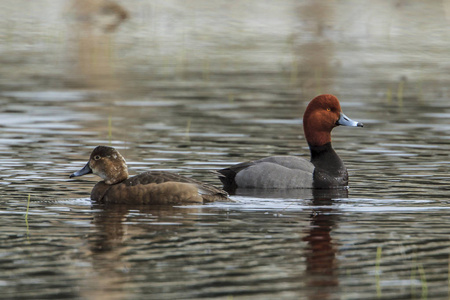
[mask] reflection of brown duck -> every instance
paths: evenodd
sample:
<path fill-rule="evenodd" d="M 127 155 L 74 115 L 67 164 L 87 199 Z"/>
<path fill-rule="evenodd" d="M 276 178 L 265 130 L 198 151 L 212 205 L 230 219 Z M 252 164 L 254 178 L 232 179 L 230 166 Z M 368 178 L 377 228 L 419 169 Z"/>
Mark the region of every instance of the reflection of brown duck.
<path fill-rule="evenodd" d="M 98 146 L 93 151 L 87 164 L 80 170 L 70 175 L 70 177 L 76 177 L 91 173 L 98 175 L 104 180 L 95 185 L 91 193 L 91 199 L 101 202 L 108 203 L 137 204 L 182 204 L 211 202 L 219 200 L 229 200 L 226 192 L 211 185 L 205 184 L 201 182 L 175 173 L 160 171 L 150 171 L 128 178 L 128 169 L 124 158 L 117 150 L 111 147 L 103 146 Z"/>
<path fill-rule="evenodd" d="M 119 204 L 111 205 L 99 203 L 93 203 L 94 216 L 93 223 L 97 231 L 89 237 L 91 251 L 95 253 L 113 252 L 124 243 L 124 240 L 155 231 L 166 232 L 167 230 L 172 231 L 175 225 L 172 222 L 180 223 L 187 225 L 195 223 L 198 217 L 198 213 L 202 212 L 203 207 L 187 207 L 160 205 L 147 205 Z M 135 223 L 129 212 L 139 216 L 140 222 Z M 151 239 L 151 243 L 156 243 L 160 239 L 168 236 L 160 237 L 157 235 Z M 161 222 L 168 225 L 152 225 L 152 222 L 160 223 Z M 144 215 L 150 218 L 144 222 L 141 221 Z"/>
<path fill-rule="evenodd" d="M 177 234 L 176 226 L 169 224 L 174 222 L 189 226 L 196 223 L 200 213 L 204 208 L 200 206 L 194 207 L 176 207 L 165 205 L 134 205 L 130 204 L 124 205 L 111 205 L 99 203 L 94 203 L 92 207 L 93 218 L 92 222 L 94 227 L 87 237 L 87 257 L 91 262 L 94 272 L 85 278 L 83 283 L 84 288 L 80 291 L 82 299 L 110 299 L 113 291 L 113 299 L 132 299 L 136 295 L 133 289 L 129 289 L 129 276 L 128 271 L 139 267 L 129 259 L 129 251 L 145 253 L 145 259 L 152 260 L 148 256 L 152 254 L 148 252 L 141 252 L 144 245 L 151 245 L 166 241 Z M 134 245 L 133 241 L 140 240 L 139 248 Z M 153 222 L 160 223 L 152 226 Z"/>
<path fill-rule="evenodd" d="M 77 20 L 81 22 L 93 23 L 97 23 L 106 32 L 111 32 L 115 30 L 122 22 L 129 18 L 129 14 L 122 6 L 117 3 L 113 1 L 107 0 L 77 0 L 73 2 L 73 10 L 76 14 Z"/>

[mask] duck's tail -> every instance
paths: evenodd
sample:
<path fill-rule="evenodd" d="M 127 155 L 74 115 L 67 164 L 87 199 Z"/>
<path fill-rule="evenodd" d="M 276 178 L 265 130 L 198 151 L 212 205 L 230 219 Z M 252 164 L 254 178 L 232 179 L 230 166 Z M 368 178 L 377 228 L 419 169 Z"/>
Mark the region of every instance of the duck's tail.
<path fill-rule="evenodd" d="M 221 189 L 215 187 L 211 185 L 207 185 L 203 184 L 201 185 L 197 185 L 198 191 L 202 198 L 203 198 L 204 202 L 225 201 L 233 201 L 233 200 L 229 198 L 229 196 L 227 192 Z"/>
<path fill-rule="evenodd" d="M 233 195 L 238 186 L 237 185 L 235 179 L 236 175 L 242 170 L 245 169 L 254 164 L 254 162 L 253 161 L 249 161 L 230 166 L 230 167 L 215 171 L 213 171 L 218 177 L 221 181 L 223 185 L 224 190 Z"/>

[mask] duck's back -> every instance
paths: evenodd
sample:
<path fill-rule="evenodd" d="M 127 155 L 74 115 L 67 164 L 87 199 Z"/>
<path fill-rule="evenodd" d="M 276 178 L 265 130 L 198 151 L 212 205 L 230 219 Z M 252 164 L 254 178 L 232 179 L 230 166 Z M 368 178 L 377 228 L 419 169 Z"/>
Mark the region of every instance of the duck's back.
<path fill-rule="evenodd" d="M 225 200 L 229 200 L 228 196 L 226 192 L 211 185 L 208 185 L 196 180 L 175 173 L 162 171 L 149 171 L 129 178 L 122 182 L 114 185 L 108 185 L 102 181 L 97 184 L 92 191 L 91 198 L 92 199 L 107 203 L 125 203 L 148 204 L 179 204 L 211 202 Z"/>
<path fill-rule="evenodd" d="M 246 188 L 278 188 L 282 189 L 289 188 L 313 188 L 313 182 L 314 165 L 310 162 L 301 158 L 290 156 L 273 156 L 254 161 L 241 163 L 228 168 L 217 171 L 221 174 L 220 178 L 226 189 L 232 189 L 237 187 Z"/>
<path fill-rule="evenodd" d="M 130 181 L 129 185 L 144 184 L 155 183 L 174 182 L 185 183 L 193 185 L 197 187 L 198 191 L 202 197 L 205 202 L 224 201 L 230 200 L 227 193 L 223 190 L 209 184 L 206 184 L 200 181 L 171 172 L 161 171 L 148 171 L 135 176 L 128 179 Z"/>

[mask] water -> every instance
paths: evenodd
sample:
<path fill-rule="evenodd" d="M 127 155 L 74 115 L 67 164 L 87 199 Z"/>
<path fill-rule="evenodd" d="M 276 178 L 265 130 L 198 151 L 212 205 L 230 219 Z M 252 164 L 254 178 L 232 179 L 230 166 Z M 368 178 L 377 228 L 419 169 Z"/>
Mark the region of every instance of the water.
<path fill-rule="evenodd" d="M 0 283 L 2 298 L 157 299 L 229 298 L 246 299 L 447 299 L 450 256 L 449 197 L 450 61 L 448 56 L 450 11 L 448 1 L 353 2 L 291 1 L 279 3 L 212 1 L 185 1 L 119 2 L 129 13 L 129 19 L 107 33 L 115 17 L 101 15 L 103 1 L 91 1 L 91 8 L 71 2 L 37 1 L 0 5 L 0 170 L 0 238 Z M 104 207 L 90 202 L 88 196 L 97 178 L 89 175 L 75 181 L 67 177 L 85 164 L 92 149 L 99 144 L 115 146 L 126 157 L 132 175 L 150 169 L 175 171 L 216 185 L 220 182 L 209 172 L 241 161 L 273 155 L 309 156 L 300 121 L 309 99 L 320 93 L 336 93 L 347 116 L 364 123 L 365 128 L 335 128 L 332 143 L 350 171 L 350 190 L 324 194 L 310 191 L 268 191 L 242 190 L 232 197 L 236 203 L 216 203 L 200 206 L 164 207 Z"/>

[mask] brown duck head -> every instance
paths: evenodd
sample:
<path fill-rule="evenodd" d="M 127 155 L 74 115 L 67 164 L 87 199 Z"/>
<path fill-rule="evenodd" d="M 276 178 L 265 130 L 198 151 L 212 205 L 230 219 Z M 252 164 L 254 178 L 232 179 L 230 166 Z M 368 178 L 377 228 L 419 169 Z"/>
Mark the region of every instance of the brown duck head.
<path fill-rule="evenodd" d="M 111 147 L 105 146 L 97 146 L 93 151 L 90 156 L 89 160 L 85 166 L 80 170 L 70 175 L 70 178 L 92 173 L 99 176 L 104 180 L 106 184 L 113 185 L 121 182 L 128 178 L 128 172 L 126 162 L 122 155 L 115 149 Z"/>

